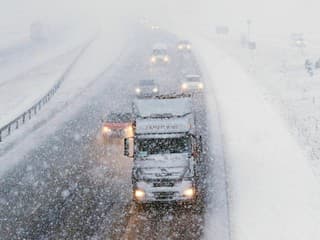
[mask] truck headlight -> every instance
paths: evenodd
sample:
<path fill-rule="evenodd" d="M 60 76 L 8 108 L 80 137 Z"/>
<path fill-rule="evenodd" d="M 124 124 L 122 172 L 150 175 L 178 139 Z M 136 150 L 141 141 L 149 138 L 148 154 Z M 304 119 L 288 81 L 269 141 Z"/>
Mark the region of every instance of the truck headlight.
<path fill-rule="evenodd" d="M 199 83 L 198 86 L 199 89 L 203 89 L 204 87 L 203 83 Z"/>
<path fill-rule="evenodd" d="M 140 88 L 136 88 L 135 90 L 137 94 L 140 94 L 141 93 L 141 89 Z"/>
<path fill-rule="evenodd" d="M 151 57 L 150 61 L 152 62 L 150 63 L 155 63 L 156 61 L 156 57 L 152 56 L 154 57 Z"/>
<path fill-rule="evenodd" d="M 183 194 L 184 196 L 189 198 L 193 198 L 195 194 L 195 189 L 192 187 L 189 188 L 185 190 L 184 190 Z"/>
<path fill-rule="evenodd" d="M 156 86 L 155 89 L 154 87 L 152 91 L 155 93 L 159 92 L 158 91 L 158 88 Z"/>
<path fill-rule="evenodd" d="M 187 49 L 191 49 L 191 45 L 187 45 Z"/>
<path fill-rule="evenodd" d="M 133 131 L 133 127 L 132 126 L 128 126 L 125 130 L 127 135 L 132 135 Z"/>
<path fill-rule="evenodd" d="M 145 192 L 144 191 L 140 189 L 136 189 L 134 193 L 135 198 L 141 200 L 139 199 L 143 199 L 145 196 Z"/>
<path fill-rule="evenodd" d="M 111 131 L 107 126 L 104 126 L 102 130 L 104 132 L 102 133 L 107 133 Z"/>
<path fill-rule="evenodd" d="M 185 90 L 189 87 L 188 86 L 186 83 L 183 83 L 181 87 L 182 87 L 183 90 Z"/>
<path fill-rule="evenodd" d="M 183 49 L 183 46 L 182 45 L 178 45 L 178 49 L 181 50 Z"/>
<path fill-rule="evenodd" d="M 169 57 L 167 56 L 165 56 L 164 59 L 165 62 L 168 62 L 169 61 Z"/>

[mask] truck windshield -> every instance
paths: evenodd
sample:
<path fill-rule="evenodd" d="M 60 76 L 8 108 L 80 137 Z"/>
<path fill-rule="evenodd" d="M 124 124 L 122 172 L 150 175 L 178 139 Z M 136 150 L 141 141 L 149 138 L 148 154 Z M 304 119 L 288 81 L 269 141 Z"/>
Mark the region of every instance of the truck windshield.
<path fill-rule="evenodd" d="M 164 154 L 167 153 L 181 153 L 188 152 L 189 146 L 189 141 L 187 137 L 182 137 L 178 138 L 168 138 L 146 139 L 139 139 L 138 142 L 138 150 L 140 155 Z"/>

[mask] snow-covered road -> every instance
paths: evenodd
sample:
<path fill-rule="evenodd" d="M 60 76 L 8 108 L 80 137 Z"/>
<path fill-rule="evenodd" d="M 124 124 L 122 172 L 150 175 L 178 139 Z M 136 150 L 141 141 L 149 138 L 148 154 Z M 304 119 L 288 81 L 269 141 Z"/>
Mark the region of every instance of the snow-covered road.
<path fill-rule="evenodd" d="M 0 209 L 9 220 L 6 225 L 6 236 L 50 237 L 79 238 L 86 236 L 136 239 L 145 237 L 152 239 L 196 239 L 204 235 L 205 239 L 237 240 L 276 239 L 282 240 L 319 239 L 320 205 L 319 181 L 314 174 L 306 154 L 291 133 L 288 125 L 276 108 L 266 100 L 265 95 L 261 90 L 261 80 L 241 65 L 233 55 L 218 48 L 211 38 L 201 34 L 189 34 L 189 39 L 193 42 L 197 61 L 188 58 L 189 64 L 173 64 L 166 70 L 154 71 L 146 64 L 152 44 L 160 39 L 175 47 L 176 37 L 159 31 L 143 33 L 142 37 L 130 38 L 126 48 L 123 40 L 127 34 L 119 30 L 116 39 L 122 39 L 117 46 L 109 46 L 105 44 L 111 33 L 101 36 L 77 67 L 50 106 L 29 130 L 30 136 L 20 139 L 17 146 L 1 156 L 0 161 L 10 168 L 19 162 L 18 166 L 5 174 L 0 183 L 7 188 L 0 192 Z M 109 111 L 116 110 L 128 111 L 135 83 L 142 78 L 155 76 L 163 79 L 162 83 L 173 87 L 185 71 L 197 71 L 200 65 L 206 88 L 206 107 L 209 118 L 208 158 L 210 162 L 209 167 L 208 190 L 209 202 L 205 221 L 202 214 L 176 209 L 162 209 L 152 208 L 146 212 L 132 207 L 130 195 L 130 161 L 121 156 L 121 141 L 115 143 L 112 149 L 105 149 L 96 138 L 102 115 Z M 17 216 L 26 219 L 31 211 L 32 221 L 26 225 L 23 221 L 18 223 L 19 232 L 15 232 L 17 224 L 14 220 Z M 8 205 L 12 212 L 6 212 Z M 16 200 L 9 203 L 8 198 Z M 35 194 L 41 192 L 40 198 Z M 47 188 L 53 190 L 46 193 Z M 120 56 L 121 49 L 125 49 Z M 48 124 L 53 127 L 47 129 Z"/>
<path fill-rule="evenodd" d="M 78 56 L 82 49 L 82 47 L 78 47 L 52 60 L 14 78 L 0 84 L 0 94 L 1 98 L 0 107 L 0 126 L 2 127 L 7 124 L 29 108 L 43 97 L 61 78 L 66 70 Z"/>
<path fill-rule="evenodd" d="M 39 127 L 28 136 L 19 141 L 17 145 L 1 157 L 1 161 L 12 168 L 4 173 L 0 183 L 3 187 L 0 193 L 1 202 L 0 209 L 1 213 L 7 220 L 0 230 L 5 239 L 15 236 L 23 236 L 27 238 L 83 238 L 91 236 L 97 239 L 124 238 L 138 238 L 161 239 L 165 238 L 180 239 L 198 239 L 202 235 L 204 224 L 204 214 L 196 208 L 192 210 L 167 206 L 145 210 L 132 207 L 131 196 L 131 161 L 122 156 L 122 141 L 116 141 L 110 146 L 101 145 L 97 134 L 100 130 L 101 118 L 111 111 L 130 111 L 134 87 L 140 79 L 153 76 L 161 82 L 160 86 L 169 86 L 175 90 L 179 85 L 179 79 L 183 76 L 179 69 L 185 64 L 185 70 L 194 72 L 199 70 L 193 66 L 192 57 L 179 57 L 172 51 L 173 61 L 168 68 L 162 67 L 150 69 L 148 60 L 153 44 L 160 39 L 175 46 L 176 38 L 166 33 L 149 31 L 144 28 L 142 32 L 130 40 L 125 51 L 113 64 L 103 71 L 98 70 L 109 65 L 102 59 L 111 59 L 100 51 L 105 48 L 105 38 L 100 38 L 98 42 L 83 60 L 79 62 L 62 89 L 50 104 L 55 107 L 57 114 Z M 69 104 L 63 104 L 63 110 L 58 97 L 68 93 L 75 96 L 75 100 L 63 99 Z M 203 140 L 207 142 L 204 112 L 198 116 L 202 124 Z M 97 61 L 98 66 L 85 69 L 87 61 Z M 213 161 L 210 151 L 206 151 L 207 161 Z M 82 85 L 71 86 L 81 79 Z M 21 162 L 13 168 L 11 162 Z M 53 127 L 48 130 L 48 124 Z M 16 222 L 17 217 L 20 221 Z"/>

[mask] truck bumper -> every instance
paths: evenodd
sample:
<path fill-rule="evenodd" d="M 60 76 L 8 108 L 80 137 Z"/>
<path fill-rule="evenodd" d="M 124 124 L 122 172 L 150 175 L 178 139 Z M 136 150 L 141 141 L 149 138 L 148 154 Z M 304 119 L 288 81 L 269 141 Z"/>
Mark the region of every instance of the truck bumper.
<path fill-rule="evenodd" d="M 133 199 L 138 203 L 150 203 L 161 202 L 165 203 L 178 202 L 182 202 L 191 203 L 195 202 L 197 194 L 197 190 L 195 186 L 192 181 L 182 181 L 175 184 L 171 187 L 154 187 L 154 183 L 144 182 L 137 182 L 133 190 Z M 140 196 L 136 196 L 136 191 L 140 191 L 140 195 Z M 141 195 L 143 192 L 143 197 Z"/>

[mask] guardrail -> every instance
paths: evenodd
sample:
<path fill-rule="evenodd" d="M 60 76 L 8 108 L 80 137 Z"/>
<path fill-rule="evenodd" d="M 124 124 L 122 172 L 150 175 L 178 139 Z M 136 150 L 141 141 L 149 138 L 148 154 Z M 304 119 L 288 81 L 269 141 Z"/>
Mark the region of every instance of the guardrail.
<path fill-rule="evenodd" d="M 17 117 L 13 120 L 4 126 L 0 128 L 0 142 L 3 142 L 4 138 L 5 138 L 12 134 L 13 131 L 15 131 L 20 128 L 21 125 L 23 125 L 30 120 L 41 110 L 44 105 L 50 101 L 50 100 L 55 94 L 60 87 L 62 83 L 70 72 L 74 66 L 83 54 L 95 39 L 95 36 L 93 39 L 89 40 L 81 50 L 80 52 L 69 66 L 58 80 L 45 96 L 43 97 L 36 103 L 31 107 Z"/>

